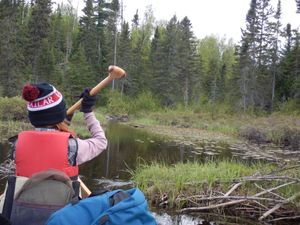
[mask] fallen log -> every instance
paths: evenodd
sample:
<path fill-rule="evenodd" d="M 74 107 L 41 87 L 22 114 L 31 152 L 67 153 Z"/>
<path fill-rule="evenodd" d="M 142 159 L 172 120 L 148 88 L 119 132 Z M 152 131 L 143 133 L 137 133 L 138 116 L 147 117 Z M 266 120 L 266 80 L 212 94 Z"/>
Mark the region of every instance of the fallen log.
<path fill-rule="evenodd" d="M 179 209 L 179 213 L 185 213 L 198 212 L 200 211 L 214 209 L 229 206 L 241 203 L 247 201 L 247 199 L 238 199 L 240 200 L 236 200 L 227 202 L 224 203 L 207 206 L 199 207 L 194 207 L 184 208 L 180 210 Z M 291 181 L 293 182 L 286 183 L 266 190 L 258 193 L 250 197 L 258 197 L 267 193 L 271 191 L 273 191 L 289 185 L 297 183 L 296 181 Z"/>
<path fill-rule="evenodd" d="M 291 202 L 295 199 L 300 196 L 300 192 L 299 192 L 295 194 L 289 198 L 280 203 L 277 204 L 272 208 L 266 212 L 260 217 L 259 218 L 260 221 L 264 219 L 271 214 L 277 210 L 283 205 Z"/>

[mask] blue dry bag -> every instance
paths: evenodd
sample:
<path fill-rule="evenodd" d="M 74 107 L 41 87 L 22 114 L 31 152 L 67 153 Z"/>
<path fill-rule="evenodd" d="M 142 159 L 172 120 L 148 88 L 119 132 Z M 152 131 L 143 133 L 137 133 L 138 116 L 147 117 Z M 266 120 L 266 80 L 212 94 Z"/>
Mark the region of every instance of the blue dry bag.
<path fill-rule="evenodd" d="M 84 199 L 73 205 L 69 204 L 63 208 L 55 212 L 49 219 L 45 225 L 97 225 L 158 225 L 152 215 L 148 210 L 147 203 L 143 193 L 137 188 L 133 188 L 128 190 L 117 190 L 105 193 L 101 195 Z"/>

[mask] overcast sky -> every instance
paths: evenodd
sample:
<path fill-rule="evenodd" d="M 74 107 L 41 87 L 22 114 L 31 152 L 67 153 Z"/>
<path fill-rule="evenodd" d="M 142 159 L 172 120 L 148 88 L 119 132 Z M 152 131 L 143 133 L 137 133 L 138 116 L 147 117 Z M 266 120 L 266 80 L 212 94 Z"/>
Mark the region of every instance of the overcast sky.
<path fill-rule="evenodd" d="M 185 16 L 189 18 L 192 24 L 193 31 L 197 38 L 202 38 L 211 34 L 215 34 L 221 37 L 232 38 L 236 41 L 239 41 L 241 35 L 240 28 L 245 26 L 245 18 L 250 6 L 251 0 L 123 0 L 124 10 L 124 19 L 130 23 L 137 9 L 142 20 L 144 13 L 147 6 L 151 5 L 154 13 L 155 20 L 170 20 L 175 13 L 179 21 Z M 284 26 L 288 23 L 292 23 L 292 28 L 300 28 L 300 14 L 296 14 L 296 5 L 295 0 L 281 0 L 282 8 L 282 23 Z M 79 7 L 79 15 L 81 14 L 81 10 L 84 6 L 84 0 L 73 0 L 74 8 L 78 3 Z M 271 0 L 271 3 L 276 6 L 278 0 Z"/>

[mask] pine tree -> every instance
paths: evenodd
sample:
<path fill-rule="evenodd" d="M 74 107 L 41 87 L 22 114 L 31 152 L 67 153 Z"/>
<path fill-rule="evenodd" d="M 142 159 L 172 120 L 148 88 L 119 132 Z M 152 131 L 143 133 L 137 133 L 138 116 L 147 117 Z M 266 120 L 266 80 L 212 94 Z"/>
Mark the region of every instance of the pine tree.
<path fill-rule="evenodd" d="M 132 28 L 137 28 L 139 25 L 139 17 L 138 10 L 136 10 L 136 14 L 135 12 L 133 19 L 132 20 Z"/>
<path fill-rule="evenodd" d="M 272 79 L 271 77 L 272 82 L 272 86 L 271 103 L 271 110 L 275 109 L 274 108 L 275 95 L 276 85 L 278 74 L 279 54 L 280 37 L 281 29 L 281 25 L 280 21 L 281 17 L 281 2 L 282 1 L 278 0 L 277 9 L 277 10 L 274 17 L 275 21 L 276 22 L 271 23 L 269 27 L 270 29 L 267 31 L 274 34 L 270 39 L 272 43 L 271 45 L 270 52 L 269 50 L 271 57 L 271 67 Z"/>
<path fill-rule="evenodd" d="M 40 61 L 42 54 L 47 54 L 47 50 L 49 46 L 44 46 L 47 41 L 43 41 L 43 39 L 47 39 L 49 35 L 50 29 L 50 24 L 51 4 L 52 6 L 51 0 L 36 0 L 35 4 L 32 7 L 32 14 L 30 20 L 28 24 L 29 34 L 29 44 L 27 47 L 28 57 L 29 63 L 32 68 L 32 80 L 36 82 L 40 80 L 38 66 L 44 63 Z M 46 50 L 46 52 L 42 51 Z"/>
<path fill-rule="evenodd" d="M 0 82 L 0 96 L 13 96 L 17 94 L 19 89 L 23 82 L 23 77 L 20 76 L 22 70 L 24 66 L 24 61 L 23 48 L 24 40 L 22 34 L 23 34 L 22 23 L 22 10 L 25 4 L 23 1 L 17 1 L 5 0 L 0 2 L 0 30 L 5 32 L 0 32 Z"/>
<path fill-rule="evenodd" d="M 180 36 L 179 35 L 179 23 L 176 16 L 173 16 L 166 26 L 165 37 L 162 44 L 162 60 L 160 63 L 164 65 L 159 72 L 158 76 L 156 78 L 156 82 L 155 93 L 159 93 L 163 105 L 168 105 L 166 106 L 174 105 L 179 98 L 180 83 L 178 81 L 180 71 L 178 65 L 179 61 L 178 46 Z"/>
<path fill-rule="evenodd" d="M 35 71 L 38 75 L 38 81 L 41 82 L 47 82 L 51 83 L 56 80 L 55 77 L 54 72 L 53 74 L 55 67 L 54 56 L 54 52 L 49 43 L 47 38 L 43 38 L 41 43 L 40 50 L 41 54 L 35 65 Z"/>
<path fill-rule="evenodd" d="M 274 18 L 274 10 L 270 4 L 270 0 L 260 0 L 257 8 L 258 19 L 257 24 L 258 34 L 256 38 L 257 45 L 257 49 L 258 53 L 256 59 L 258 60 L 257 67 L 257 81 L 255 97 L 255 104 L 260 107 L 269 110 L 271 109 L 272 83 L 272 67 L 273 59 L 271 58 L 276 58 L 278 48 L 276 49 L 274 54 L 270 53 L 274 48 L 279 39 L 275 37 L 279 31 L 274 31 L 274 26 L 276 30 L 277 25 L 273 26 L 274 23 L 270 20 Z"/>
<path fill-rule="evenodd" d="M 290 90 L 290 94 L 292 98 L 297 100 L 298 106 L 300 106 L 300 34 L 296 29 L 295 31 L 295 38 L 294 45 L 293 49 L 291 53 L 293 56 L 293 66 L 291 71 L 291 75 L 292 85 Z"/>
<path fill-rule="evenodd" d="M 246 29 L 242 31 L 242 36 L 241 45 L 238 51 L 240 60 L 239 64 L 240 64 L 239 68 L 241 76 L 239 82 L 242 95 L 242 102 L 244 113 L 248 107 L 254 105 L 254 93 L 256 84 L 255 65 L 255 60 L 254 62 L 256 48 L 255 43 L 255 36 L 257 35 L 256 22 L 257 18 L 256 11 L 256 0 L 251 0 L 250 7 L 246 17 Z"/>
<path fill-rule="evenodd" d="M 85 53 L 83 47 L 79 47 L 79 49 L 76 49 L 70 58 L 70 60 L 68 69 L 66 73 L 67 77 L 66 81 L 64 84 L 64 88 L 67 92 L 66 97 L 72 101 L 70 102 L 74 102 L 77 101 L 82 91 L 86 88 L 90 88 L 94 86 L 96 82 L 95 82 L 93 70 L 89 63 L 88 62 L 85 56 Z"/>
<path fill-rule="evenodd" d="M 113 0 L 110 5 L 110 12 L 108 15 L 107 19 L 106 32 L 105 31 L 106 36 L 106 40 L 109 40 L 106 42 L 107 56 L 107 63 L 110 65 L 117 65 L 117 54 L 118 48 L 117 50 L 118 42 L 118 34 L 119 36 L 118 30 L 118 26 L 120 15 L 119 11 L 120 9 L 119 1 L 117 0 Z M 116 89 L 115 88 L 115 80 L 113 80 L 112 83 L 112 90 Z"/>
<path fill-rule="evenodd" d="M 95 9 L 93 4 L 93 0 L 87 0 L 85 8 L 82 10 L 84 14 L 80 19 L 79 22 L 79 30 L 80 28 L 79 35 L 79 45 L 82 45 L 84 50 L 85 56 L 88 62 L 91 66 L 95 66 L 100 64 L 101 59 L 102 55 L 100 53 L 99 55 L 100 47 L 98 41 L 98 36 L 96 24 L 97 19 L 95 15 Z M 96 72 L 96 67 L 95 70 Z"/>
<path fill-rule="evenodd" d="M 154 20 L 153 13 L 151 7 L 146 10 L 145 15 L 143 22 L 139 27 L 132 29 L 131 36 L 131 58 L 130 60 L 131 64 L 129 68 L 128 67 L 129 84 L 128 88 L 125 92 L 131 95 L 136 95 L 141 92 L 149 89 L 149 57 L 151 42 L 151 37 L 154 31 L 153 24 Z"/>
<path fill-rule="evenodd" d="M 130 60 L 131 51 L 130 44 L 130 37 L 129 24 L 126 22 L 125 21 L 122 25 L 121 29 L 121 33 L 119 38 L 117 55 L 118 61 L 118 66 L 125 69 L 126 72 L 131 63 Z M 117 86 L 120 90 L 122 94 L 124 91 L 124 86 L 128 86 L 128 78 L 126 77 L 121 80 L 121 85 L 118 85 L 120 83 L 117 80 Z"/>
<path fill-rule="evenodd" d="M 257 106 L 270 108 L 271 104 L 271 98 L 272 88 L 271 84 L 272 76 L 271 70 L 272 66 L 272 56 L 274 59 L 274 55 L 270 54 L 271 49 L 273 49 L 276 38 L 276 32 L 274 35 L 274 27 L 278 33 L 278 24 L 271 23 L 271 19 L 274 18 L 274 11 L 271 5 L 269 4 L 270 0 L 252 0 L 246 19 L 246 29 L 242 31 L 242 37 L 240 55 L 240 64 L 242 77 L 241 82 L 241 89 L 243 94 L 244 110 L 249 106 Z"/>
<path fill-rule="evenodd" d="M 163 96 L 158 96 L 161 94 L 162 90 L 163 89 L 159 90 L 161 87 L 161 81 L 163 78 L 165 71 L 166 65 L 165 67 L 166 61 L 165 63 L 166 57 L 164 53 L 164 45 L 165 41 L 166 31 L 165 27 L 161 26 L 157 26 L 155 30 L 154 36 L 151 43 L 150 58 L 149 56 L 150 64 L 150 78 L 151 76 L 150 83 L 150 89 L 157 97 L 161 98 Z"/>
<path fill-rule="evenodd" d="M 182 20 L 179 25 L 180 32 L 179 47 L 178 51 L 179 57 L 179 61 L 178 66 L 180 70 L 179 75 L 179 81 L 183 84 L 182 93 L 178 95 L 183 97 L 183 101 L 185 106 L 187 107 L 189 103 L 191 97 L 192 91 L 192 84 L 193 76 L 196 76 L 196 72 L 197 72 L 195 64 L 197 56 L 196 55 L 196 42 L 195 37 L 192 31 L 192 25 L 190 21 L 186 16 Z"/>

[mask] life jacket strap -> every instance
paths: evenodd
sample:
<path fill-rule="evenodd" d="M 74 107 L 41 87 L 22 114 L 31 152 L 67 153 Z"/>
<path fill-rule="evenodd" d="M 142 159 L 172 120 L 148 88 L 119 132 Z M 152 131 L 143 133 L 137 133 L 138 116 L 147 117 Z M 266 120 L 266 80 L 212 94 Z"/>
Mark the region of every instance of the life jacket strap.
<path fill-rule="evenodd" d="M 12 209 L 13 202 L 14 198 L 15 187 L 16 183 L 16 176 L 8 176 L 7 181 L 7 189 L 6 191 L 4 203 L 2 213 L 6 218 L 10 220 Z"/>

